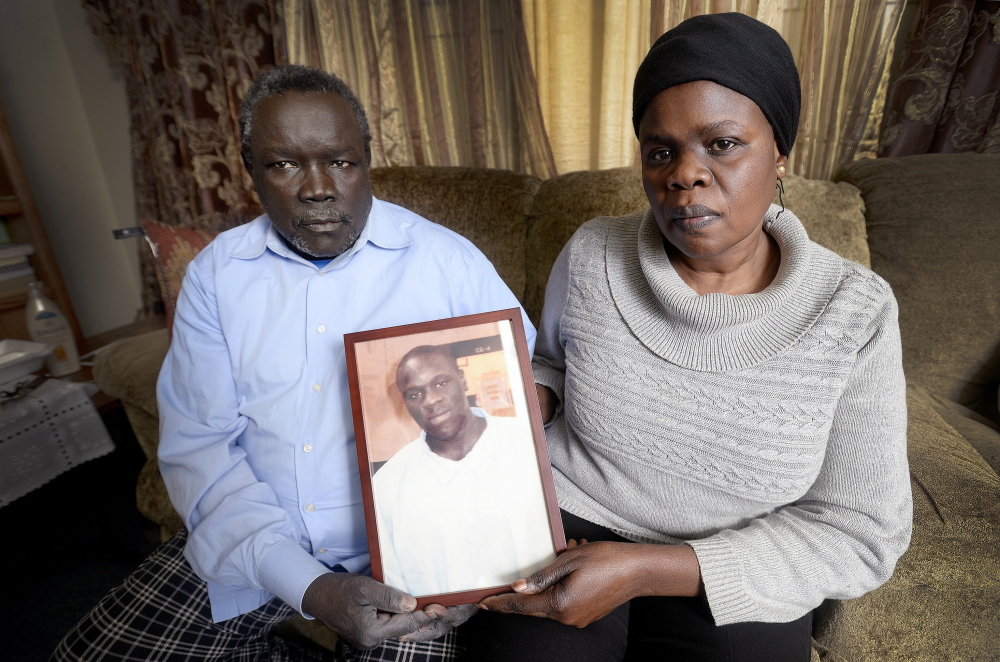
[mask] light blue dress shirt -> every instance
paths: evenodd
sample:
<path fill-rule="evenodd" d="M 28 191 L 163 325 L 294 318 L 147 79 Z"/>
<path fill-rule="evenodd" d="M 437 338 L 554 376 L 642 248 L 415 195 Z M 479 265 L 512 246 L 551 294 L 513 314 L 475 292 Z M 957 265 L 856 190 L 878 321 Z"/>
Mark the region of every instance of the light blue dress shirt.
<path fill-rule="evenodd" d="M 254 609 L 276 595 L 301 612 L 302 596 L 310 583 L 337 563 L 352 572 L 368 572 L 369 563 L 343 340 L 345 333 L 516 307 L 519 303 L 481 252 L 463 237 L 398 206 L 374 199 L 368 222 L 354 248 L 321 267 L 291 252 L 265 216 L 219 235 L 189 265 L 177 303 L 172 342 L 157 384 L 160 429 L 159 462 L 170 496 L 190 532 L 184 556 L 208 583 L 214 621 L 222 621 Z M 533 350 L 535 330 L 521 311 L 529 346 Z"/>

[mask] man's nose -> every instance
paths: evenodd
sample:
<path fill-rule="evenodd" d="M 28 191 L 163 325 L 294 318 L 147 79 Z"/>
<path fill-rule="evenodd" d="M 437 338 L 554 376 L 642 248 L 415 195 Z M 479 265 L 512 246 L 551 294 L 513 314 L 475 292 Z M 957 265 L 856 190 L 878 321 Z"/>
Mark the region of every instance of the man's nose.
<path fill-rule="evenodd" d="M 432 388 L 426 392 L 424 403 L 425 401 L 425 406 L 432 406 L 436 404 L 442 400 L 442 396 L 436 389 Z"/>
<path fill-rule="evenodd" d="M 335 200 L 337 196 L 336 182 L 332 172 L 325 164 L 313 164 L 304 169 L 302 185 L 299 190 L 299 199 L 304 202 L 318 202 Z"/>

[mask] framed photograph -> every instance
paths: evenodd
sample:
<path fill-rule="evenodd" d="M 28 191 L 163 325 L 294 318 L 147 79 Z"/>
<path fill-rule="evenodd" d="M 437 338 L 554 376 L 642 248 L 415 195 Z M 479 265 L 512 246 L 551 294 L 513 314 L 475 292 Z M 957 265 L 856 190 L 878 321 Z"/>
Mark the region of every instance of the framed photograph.
<path fill-rule="evenodd" d="M 446 606 L 469 603 L 510 590 L 510 583 L 549 564 L 566 546 L 553 483 L 520 310 L 513 309 L 344 335 L 373 578 L 417 597 L 419 606 L 435 603 Z"/>

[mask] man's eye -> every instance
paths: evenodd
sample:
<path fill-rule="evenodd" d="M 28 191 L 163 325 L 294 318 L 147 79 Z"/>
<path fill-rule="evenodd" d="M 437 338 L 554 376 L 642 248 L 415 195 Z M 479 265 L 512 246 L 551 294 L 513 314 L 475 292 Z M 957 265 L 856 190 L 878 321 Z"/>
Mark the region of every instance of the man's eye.
<path fill-rule="evenodd" d="M 338 160 L 331 164 L 336 168 L 346 168 L 353 164 L 348 161 Z"/>
<path fill-rule="evenodd" d="M 278 161 L 271 164 L 271 167 L 276 169 L 283 170 L 291 169 L 295 165 L 291 162 L 287 161 Z"/>
<path fill-rule="evenodd" d="M 437 388 L 441 388 L 445 387 L 448 383 L 447 381 L 440 381 L 435 384 L 436 389 Z"/>
<path fill-rule="evenodd" d="M 419 398 L 420 394 L 420 392 L 413 391 L 415 392 L 408 392 L 405 397 L 410 400 L 415 400 Z"/>

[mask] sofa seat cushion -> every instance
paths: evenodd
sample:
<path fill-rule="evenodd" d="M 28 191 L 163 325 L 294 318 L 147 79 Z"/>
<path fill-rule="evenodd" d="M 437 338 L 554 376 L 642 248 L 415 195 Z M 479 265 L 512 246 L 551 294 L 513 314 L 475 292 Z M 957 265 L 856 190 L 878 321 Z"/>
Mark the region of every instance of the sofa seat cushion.
<path fill-rule="evenodd" d="M 534 176 L 503 170 L 480 168 L 425 166 L 375 168 L 371 170 L 372 189 L 377 198 L 397 204 L 462 235 L 482 251 L 517 298 L 523 302 L 525 288 L 525 243 L 528 211 L 541 182 Z"/>
<path fill-rule="evenodd" d="M 873 269 L 891 284 L 899 303 L 904 365 L 908 380 L 915 381 L 946 400 L 957 402 L 997 422 L 997 387 L 1000 380 L 1000 183 L 1000 154 L 929 154 L 855 161 L 836 176 L 860 188 L 864 200 Z"/>
<path fill-rule="evenodd" d="M 816 640 L 830 653 L 825 659 L 858 662 L 930 662 L 940 660 L 1000 660 L 1000 609 L 1000 556 L 1000 478 L 960 433 L 936 412 L 940 404 L 925 388 L 908 387 L 908 448 L 914 504 L 914 526 L 911 546 L 899 561 L 893 576 L 883 587 L 854 600 L 825 602 L 817 621 Z M 991 432 L 1000 442 L 1000 432 Z"/>

